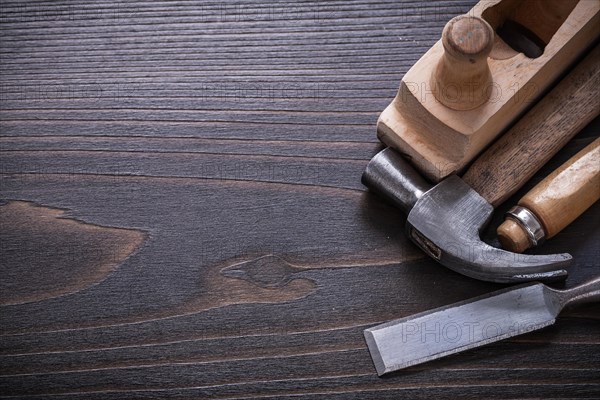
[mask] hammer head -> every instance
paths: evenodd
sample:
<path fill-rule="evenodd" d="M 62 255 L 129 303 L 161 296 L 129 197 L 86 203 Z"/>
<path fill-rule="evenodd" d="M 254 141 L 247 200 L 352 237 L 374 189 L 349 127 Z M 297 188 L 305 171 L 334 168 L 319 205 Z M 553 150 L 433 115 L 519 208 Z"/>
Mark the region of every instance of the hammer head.
<path fill-rule="evenodd" d="M 572 257 L 568 254 L 542 255 L 527 255 L 514 253 L 499 249 L 489 245 L 480 239 L 480 233 L 486 226 L 493 212 L 493 208 L 489 203 L 457 176 L 453 175 L 431 188 L 419 177 L 417 172 L 396 152 L 388 148 L 376 155 L 370 162 L 363 175 L 363 183 L 390 200 L 408 213 L 407 230 L 409 237 L 429 255 L 445 266 L 464 275 L 481 280 L 504 283 L 537 280 L 553 280 L 564 279 L 567 274 L 565 268 L 570 264 Z"/>

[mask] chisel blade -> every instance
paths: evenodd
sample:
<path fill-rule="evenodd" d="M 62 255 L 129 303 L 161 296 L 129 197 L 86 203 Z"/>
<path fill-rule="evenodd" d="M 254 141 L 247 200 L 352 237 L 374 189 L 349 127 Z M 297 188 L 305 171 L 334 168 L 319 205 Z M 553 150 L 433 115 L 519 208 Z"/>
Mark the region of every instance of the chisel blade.
<path fill-rule="evenodd" d="M 378 374 L 380 375 L 449 355 L 552 325 L 562 306 L 558 292 L 542 284 L 538 283 L 510 288 L 379 325 L 365 330 L 364 335 Z"/>

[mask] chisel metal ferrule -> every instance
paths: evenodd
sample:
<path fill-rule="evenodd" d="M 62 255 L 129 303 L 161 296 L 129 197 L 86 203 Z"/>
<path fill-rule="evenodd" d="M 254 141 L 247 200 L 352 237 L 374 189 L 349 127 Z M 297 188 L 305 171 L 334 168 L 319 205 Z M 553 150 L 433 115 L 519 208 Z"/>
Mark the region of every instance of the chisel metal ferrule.
<path fill-rule="evenodd" d="M 506 217 L 513 220 L 522 226 L 525 230 L 533 247 L 542 244 L 545 240 L 545 231 L 542 225 L 536 216 L 527 208 L 518 205 L 513 207 L 506 213 Z"/>

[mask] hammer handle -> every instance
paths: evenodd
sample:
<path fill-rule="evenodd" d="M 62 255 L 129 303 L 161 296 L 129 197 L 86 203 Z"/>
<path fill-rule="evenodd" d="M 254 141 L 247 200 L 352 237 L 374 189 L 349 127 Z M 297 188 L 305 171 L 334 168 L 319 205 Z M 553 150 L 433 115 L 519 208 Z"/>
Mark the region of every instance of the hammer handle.
<path fill-rule="evenodd" d="M 495 207 L 499 205 L 517 191 L 577 133 L 600 113 L 600 97 L 597 92 L 600 85 L 600 45 L 596 45 L 587 57 L 505 134 L 477 159 L 463 176 L 464 181 Z"/>

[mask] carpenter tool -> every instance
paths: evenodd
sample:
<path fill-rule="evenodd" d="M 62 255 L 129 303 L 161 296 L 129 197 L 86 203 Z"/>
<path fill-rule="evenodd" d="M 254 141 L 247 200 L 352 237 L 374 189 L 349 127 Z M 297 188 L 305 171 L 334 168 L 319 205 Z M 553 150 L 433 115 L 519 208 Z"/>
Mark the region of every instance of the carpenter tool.
<path fill-rule="evenodd" d="M 429 255 L 444 265 L 460 273 L 477 279 L 502 283 L 527 281 L 564 279 L 567 274 L 565 269 L 571 261 L 570 254 L 540 255 L 522 255 L 495 248 L 482 241 L 479 235 L 489 220 L 495 207 L 515 192 L 578 132 L 600 112 L 600 97 L 597 92 L 600 82 L 600 47 L 596 46 L 586 58 L 504 135 L 473 163 L 462 178 L 454 174 L 432 187 L 395 150 L 388 148 L 377 154 L 368 164 L 362 178 L 363 183 L 371 189 L 389 199 L 408 214 L 407 223 L 408 236 Z"/>
<path fill-rule="evenodd" d="M 462 170 L 495 140 L 537 100 L 600 38 L 600 1 L 532 0 L 481 0 L 465 14 L 455 17 L 446 24 L 440 39 L 403 75 L 396 97 L 381 114 L 377 123 L 377 135 L 384 144 L 408 155 L 421 174 L 436 183 L 456 171 Z"/>
<path fill-rule="evenodd" d="M 365 330 L 364 335 L 376 368 L 378 376 L 407 367 L 539 329 L 553 324 L 555 319 L 564 307 L 586 303 L 600 301 L 600 276 L 586 283 L 568 290 L 556 290 L 541 283 L 527 284 L 498 291 L 471 299 L 379 325 Z"/>
<path fill-rule="evenodd" d="M 531 247 L 539 245 L 547 238 L 551 238 L 572 222 L 600 198 L 600 137 L 583 149 L 546 178 L 519 200 L 518 204 L 508 211 L 506 220 L 498 227 L 497 232 L 502 247 L 510 251 L 519 253 Z"/>

